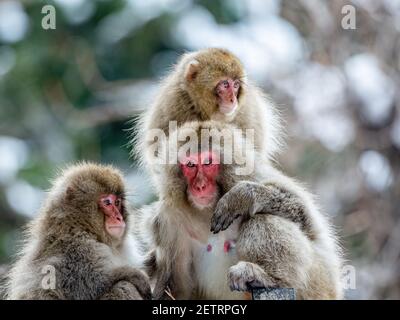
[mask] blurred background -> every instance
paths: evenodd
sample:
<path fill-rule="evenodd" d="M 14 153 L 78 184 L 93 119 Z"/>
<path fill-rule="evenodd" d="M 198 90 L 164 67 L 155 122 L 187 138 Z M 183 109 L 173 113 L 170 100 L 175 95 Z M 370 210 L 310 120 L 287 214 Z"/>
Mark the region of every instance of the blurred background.
<path fill-rule="evenodd" d="M 400 299 L 400 293 L 400 41 L 400 0 L 357 0 L 351 1 L 291 0 L 232 0 L 226 1 L 136 0 L 116 1 L 96 0 L 14 1 L 0 1 L 0 265 L 9 264 L 16 249 L 16 240 L 20 238 L 21 226 L 35 215 L 57 167 L 82 159 L 114 164 L 123 170 L 135 195 L 132 201 L 137 206 L 153 201 L 155 197 L 146 176 L 129 156 L 129 130 L 135 123 L 134 117 L 146 109 L 157 89 L 157 84 L 183 52 L 213 46 L 228 48 L 241 58 L 251 78 L 269 94 L 276 103 L 285 121 L 287 147 L 279 158 L 283 169 L 290 175 L 304 181 L 319 198 L 321 206 L 330 214 L 340 233 L 348 264 L 356 269 L 356 289 L 347 293 L 348 298 L 365 299 Z M 48 3 L 56 8 L 56 30 L 43 30 L 41 8 Z M 343 29 L 342 24 L 344 4 L 355 7 L 356 29 Z"/>

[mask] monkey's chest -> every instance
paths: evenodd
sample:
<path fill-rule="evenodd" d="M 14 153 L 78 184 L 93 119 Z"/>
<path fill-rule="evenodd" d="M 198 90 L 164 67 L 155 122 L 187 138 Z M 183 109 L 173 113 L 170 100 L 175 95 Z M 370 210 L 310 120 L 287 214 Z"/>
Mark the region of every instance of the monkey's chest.
<path fill-rule="evenodd" d="M 215 235 L 210 233 L 207 244 L 194 240 L 193 241 L 194 269 L 199 286 L 198 290 L 201 298 L 212 299 L 243 299 L 243 293 L 231 291 L 228 285 L 227 274 L 229 267 L 237 263 L 238 259 L 235 246 L 237 235 L 237 226 L 233 226 L 225 231 Z"/>

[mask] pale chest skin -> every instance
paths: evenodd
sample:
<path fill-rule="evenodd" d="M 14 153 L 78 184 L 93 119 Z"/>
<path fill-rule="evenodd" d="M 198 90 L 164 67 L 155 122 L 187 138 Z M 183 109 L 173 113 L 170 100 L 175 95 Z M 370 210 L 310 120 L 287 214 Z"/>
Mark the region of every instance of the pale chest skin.
<path fill-rule="evenodd" d="M 229 268 L 238 262 L 235 245 L 238 235 L 239 221 L 235 221 L 227 230 L 214 234 L 209 231 L 209 225 L 204 225 L 201 230 L 197 229 L 195 233 L 189 226 L 187 229 L 189 236 L 190 246 L 193 256 L 193 264 L 195 276 L 198 284 L 197 293 L 197 298 L 204 299 L 245 299 L 249 296 L 241 292 L 235 291 L 231 291 L 228 286 L 227 273 Z"/>

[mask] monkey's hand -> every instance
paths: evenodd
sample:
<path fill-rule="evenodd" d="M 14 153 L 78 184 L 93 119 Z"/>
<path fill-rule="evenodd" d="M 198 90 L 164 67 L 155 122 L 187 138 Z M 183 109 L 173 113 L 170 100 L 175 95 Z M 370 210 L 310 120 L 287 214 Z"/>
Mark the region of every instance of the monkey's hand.
<path fill-rule="evenodd" d="M 244 291 L 250 291 L 255 288 L 261 288 L 276 287 L 277 285 L 275 281 L 257 264 L 245 261 L 240 261 L 235 265 L 231 266 L 228 271 L 228 284 L 231 290 Z"/>
<path fill-rule="evenodd" d="M 248 218 L 260 213 L 267 214 L 273 214 L 285 218 L 299 224 L 307 233 L 311 231 L 309 215 L 306 212 L 306 208 L 304 203 L 298 196 L 282 187 L 274 184 L 264 184 L 246 181 L 242 181 L 237 184 L 218 201 L 214 214 L 211 220 L 211 231 L 217 233 L 228 228 L 234 220 L 240 217 Z"/>
<path fill-rule="evenodd" d="M 126 266 L 127 267 L 120 267 L 113 270 L 113 279 L 114 285 L 121 281 L 126 281 L 130 283 L 135 286 L 142 298 L 146 300 L 151 300 L 152 296 L 151 290 L 148 278 L 144 273 L 134 268 Z"/>
<path fill-rule="evenodd" d="M 253 211 L 254 197 L 254 183 L 244 181 L 240 182 L 236 185 L 221 198 L 218 202 L 211 221 L 211 232 L 216 233 L 227 229 L 231 225 L 233 221 L 239 217 L 249 217 Z"/>

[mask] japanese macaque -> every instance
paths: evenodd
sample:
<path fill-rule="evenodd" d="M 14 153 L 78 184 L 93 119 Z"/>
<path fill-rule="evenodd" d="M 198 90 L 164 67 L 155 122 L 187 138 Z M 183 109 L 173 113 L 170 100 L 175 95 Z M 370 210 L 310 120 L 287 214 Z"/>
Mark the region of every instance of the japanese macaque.
<path fill-rule="evenodd" d="M 29 225 L 23 247 L 18 260 L 10 272 L 8 287 L 8 299 L 151 299 L 151 291 L 147 276 L 132 266 L 132 262 L 128 260 L 131 253 L 129 248 L 126 229 L 129 223 L 129 212 L 125 198 L 125 188 L 121 173 L 112 167 L 93 164 L 81 164 L 67 168 L 56 181 L 38 215 Z"/>
<path fill-rule="evenodd" d="M 201 129 L 234 130 L 234 126 L 223 124 L 219 121 L 187 123 L 170 135 L 170 140 L 183 141 L 176 137 L 193 136 L 193 131 L 201 141 L 184 142 L 186 152 L 178 152 L 178 163 L 160 166 L 160 200 L 139 212 L 139 220 L 135 226 L 136 236 L 149 251 L 147 265 L 152 278 L 157 280 L 153 295 L 157 300 L 171 296 L 177 299 L 203 298 L 208 299 L 247 299 L 250 288 L 263 287 L 286 287 L 296 289 L 298 299 L 337 299 L 342 297 L 340 282 L 340 254 L 335 237 L 325 216 L 319 212 L 309 194 L 295 182 L 274 168 L 240 135 L 233 135 L 234 139 L 224 136 L 222 145 L 203 141 Z M 239 160 L 245 154 L 251 154 L 250 161 L 254 161 L 254 170 L 244 175 L 238 174 Z M 227 162 L 229 153 L 225 152 L 226 144 L 232 144 L 233 162 Z"/>
<path fill-rule="evenodd" d="M 152 146 L 157 134 L 155 130 L 160 130 L 168 136 L 169 132 L 174 124 L 178 126 L 190 121 L 216 120 L 225 123 L 231 123 L 242 129 L 253 129 L 255 138 L 254 144 L 256 149 L 267 157 L 271 157 L 279 148 L 281 137 L 277 134 L 280 129 L 279 120 L 274 107 L 263 93 L 248 80 L 240 60 L 228 50 L 215 48 L 211 48 L 189 53 L 183 55 L 170 75 L 162 82 L 160 91 L 154 102 L 141 119 L 137 136 L 138 141 L 136 150 L 140 159 L 153 173 L 157 173 L 158 166 L 151 166 L 152 158 L 158 152 Z"/>

